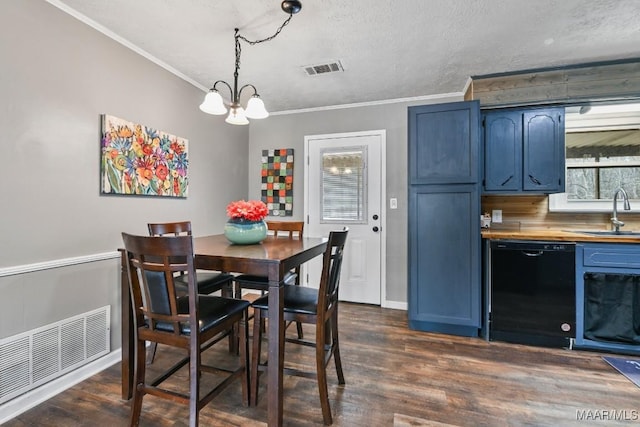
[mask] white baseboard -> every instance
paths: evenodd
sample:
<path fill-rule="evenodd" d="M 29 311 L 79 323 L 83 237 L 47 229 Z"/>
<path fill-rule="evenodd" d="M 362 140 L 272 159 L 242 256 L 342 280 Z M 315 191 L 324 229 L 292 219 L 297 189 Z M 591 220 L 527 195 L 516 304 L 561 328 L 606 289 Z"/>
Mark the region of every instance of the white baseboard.
<path fill-rule="evenodd" d="M 24 412 L 32 408 L 84 380 L 121 361 L 121 349 L 118 349 L 106 355 L 75 370 L 68 373 L 11 400 L 1 405 L 0 406 L 0 425 L 14 418 Z"/>
<path fill-rule="evenodd" d="M 383 302 L 382 307 L 385 308 L 395 309 L 407 311 L 408 309 L 408 304 L 407 302 L 395 301 L 391 301 L 387 300 Z"/>

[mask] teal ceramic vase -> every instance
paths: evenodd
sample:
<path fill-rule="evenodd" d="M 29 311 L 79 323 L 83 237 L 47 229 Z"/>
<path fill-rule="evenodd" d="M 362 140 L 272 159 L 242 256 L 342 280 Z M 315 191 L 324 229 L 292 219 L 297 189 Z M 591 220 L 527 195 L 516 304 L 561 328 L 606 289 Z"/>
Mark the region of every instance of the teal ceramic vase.
<path fill-rule="evenodd" d="M 247 245 L 259 243 L 267 237 L 267 226 L 264 220 L 256 221 L 250 221 L 242 219 L 229 219 L 224 228 L 224 235 L 232 244 Z"/>

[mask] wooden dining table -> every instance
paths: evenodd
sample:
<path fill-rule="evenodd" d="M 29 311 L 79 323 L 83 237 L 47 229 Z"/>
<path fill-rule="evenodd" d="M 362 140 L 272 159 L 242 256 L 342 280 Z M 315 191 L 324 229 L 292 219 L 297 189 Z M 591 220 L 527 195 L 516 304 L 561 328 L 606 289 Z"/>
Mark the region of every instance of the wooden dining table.
<path fill-rule="evenodd" d="M 197 269 L 267 276 L 269 281 L 268 304 L 270 313 L 267 332 L 268 336 L 267 409 L 268 407 L 267 422 L 269 426 L 281 426 L 283 421 L 283 381 L 284 347 L 283 282 L 286 272 L 322 254 L 326 249 L 327 239 L 306 237 L 297 239 L 268 237 L 259 244 L 249 245 L 237 245 L 229 243 L 223 234 L 194 238 L 195 265 Z M 120 249 L 122 260 L 122 299 L 122 398 L 127 400 L 131 398 L 133 389 L 134 339 L 133 317 L 126 266 L 126 253 Z"/>

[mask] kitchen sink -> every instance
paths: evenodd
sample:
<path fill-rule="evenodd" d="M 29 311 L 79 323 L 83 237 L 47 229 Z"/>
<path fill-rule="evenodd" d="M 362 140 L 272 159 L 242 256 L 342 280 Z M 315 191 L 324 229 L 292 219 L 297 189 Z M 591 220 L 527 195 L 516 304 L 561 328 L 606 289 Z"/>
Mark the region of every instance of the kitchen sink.
<path fill-rule="evenodd" d="M 596 236 L 602 236 L 604 237 L 609 236 L 613 237 L 620 236 L 640 236 L 640 231 L 629 231 L 599 230 L 565 230 L 574 233 L 584 234 Z"/>

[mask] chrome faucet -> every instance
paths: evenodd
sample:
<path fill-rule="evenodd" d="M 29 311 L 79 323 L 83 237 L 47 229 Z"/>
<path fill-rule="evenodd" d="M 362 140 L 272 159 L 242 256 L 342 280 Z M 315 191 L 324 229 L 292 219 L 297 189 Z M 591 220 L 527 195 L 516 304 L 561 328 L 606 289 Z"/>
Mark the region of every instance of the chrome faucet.
<path fill-rule="evenodd" d="M 619 232 L 621 226 L 624 226 L 624 222 L 618 220 L 617 215 L 617 202 L 618 194 L 622 194 L 624 205 L 624 210 L 631 210 L 630 205 L 627 193 L 624 189 L 620 187 L 620 188 L 616 189 L 614 193 L 613 200 L 613 208 L 611 220 L 612 228 L 615 232 Z"/>

